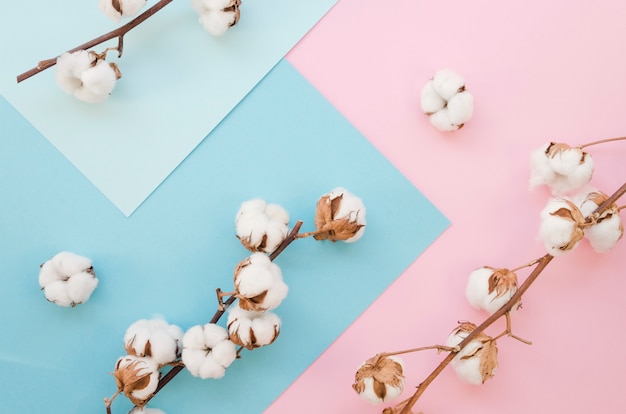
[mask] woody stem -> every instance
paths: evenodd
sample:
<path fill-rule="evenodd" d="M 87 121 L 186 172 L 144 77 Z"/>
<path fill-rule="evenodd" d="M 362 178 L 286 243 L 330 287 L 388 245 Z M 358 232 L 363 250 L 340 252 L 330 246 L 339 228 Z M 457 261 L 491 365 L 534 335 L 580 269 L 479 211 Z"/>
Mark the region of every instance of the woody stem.
<path fill-rule="evenodd" d="M 469 334 L 462 342 L 458 344 L 458 348 L 461 350 L 466 346 L 477 336 L 483 332 L 496 321 L 510 312 L 514 305 L 520 301 L 522 296 L 536 280 L 541 273 L 554 257 L 551 255 L 547 254 L 537 261 L 537 265 L 507 303 L 485 320 Z M 428 387 L 434 380 L 447 366 L 459 351 L 451 351 L 421 384 L 417 388 L 417 389 L 399 414 L 409 414 L 413 406 Z M 590 222 L 594 215 L 600 214 L 626 193 L 626 183 L 625 183 L 616 191 L 585 219 Z"/>
<path fill-rule="evenodd" d="M 589 146 L 601 144 L 609 142 L 624 140 L 626 140 L 626 137 L 614 137 L 616 138 L 611 138 L 595 141 L 579 146 L 581 149 Z"/>
<path fill-rule="evenodd" d="M 123 49 L 123 36 L 128 32 L 149 18 L 168 4 L 173 0 L 160 0 L 160 1 L 132 20 L 120 27 L 67 51 L 69 53 L 81 50 L 86 50 L 112 39 L 118 38 L 118 57 L 121 57 Z M 59 56 L 57 57 L 40 61 L 37 66 L 17 76 L 17 84 L 55 65 Z"/>
<path fill-rule="evenodd" d="M 458 351 L 457 347 L 451 347 L 440 345 L 434 345 L 430 346 L 426 346 L 399 351 L 391 352 L 385 352 L 378 355 L 384 357 L 404 354 L 422 351 L 425 350 L 436 349 L 439 351 L 444 351 L 449 352 Z"/>

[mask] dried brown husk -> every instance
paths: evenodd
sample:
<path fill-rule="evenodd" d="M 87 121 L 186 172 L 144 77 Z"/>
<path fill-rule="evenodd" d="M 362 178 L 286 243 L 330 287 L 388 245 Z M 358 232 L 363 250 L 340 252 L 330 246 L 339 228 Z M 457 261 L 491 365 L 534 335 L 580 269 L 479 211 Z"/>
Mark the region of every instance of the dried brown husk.
<path fill-rule="evenodd" d="M 513 289 L 517 290 L 517 275 L 513 272 L 508 269 L 504 268 L 492 268 L 487 266 L 486 268 L 491 269 L 493 272 L 488 281 L 488 293 L 490 294 L 495 291 L 496 295 L 494 299 L 502 296 Z"/>
<path fill-rule="evenodd" d="M 381 355 L 377 355 L 367 360 L 359 369 L 355 375 L 355 381 L 352 386 L 355 391 L 360 394 L 365 390 L 365 378 L 372 378 L 373 382 L 373 388 L 375 393 L 380 399 L 384 400 L 387 393 L 386 385 L 394 387 L 401 387 L 403 378 L 404 379 L 402 365 L 398 362 L 388 357 Z"/>
<path fill-rule="evenodd" d="M 260 241 L 255 244 L 251 242 L 251 237 L 247 236 L 248 237 L 241 237 L 237 236 L 240 241 L 245 248 L 252 252 L 266 252 L 267 244 L 267 234 L 264 234 Z"/>
<path fill-rule="evenodd" d="M 314 222 L 317 229 L 313 236 L 317 240 L 329 240 L 333 242 L 346 240 L 354 237 L 359 230 L 364 226 L 357 223 L 356 219 L 351 220 L 349 216 L 335 220 L 336 215 L 340 208 L 343 198 L 343 194 L 331 199 L 329 195 L 323 196 L 318 200 Z"/>
<path fill-rule="evenodd" d="M 551 142 L 549 146 L 547 147 L 545 152 L 547 157 L 554 158 L 560 153 L 574 149 L 580 151 L 580 157 L 579 164 L 583 164 L 586 161 L 587 153 L 581 149 L 577 147 L 572 147 L 567 144 L 563 143 L 557 143 Z"/>
<path fill-rule="evenodd" d="M 229 5 L 222 9 L 223 12 L 234 12 L 234 17 L 233 22 L 230 23 L 229 27 L 232 27 L 237 24 L 240 18 L 240 10 L 239 8 L 241 4 L 241 0 L 232 0 Z"/>
<path fill-rule="evenodd" d="M 123 345 L 127 354 L 140 357 L 151 357 L 152 355 L 151 344 L 149 340 L 147 341 L 142 350 L 135 347 L 136 336 L 134 336 Z"/>
<path fill-rule="evenodd" d="M 569 242 L 559 247 L 560 250 L 565 251 L 570 250 L 575 247 L 580 240 L 584 237 L 585 218 L 576 205 L 569 200 L 565 199 L 560 199 L 567 204 L 569 208 L 563 207 L 549 214 L 553 216 L 557 216 L 565 220 L 570 221 L 574 224 L 574 227 L 571 234 Z"/>
<path fill-rule="evenodd" d="M 497 365 L 497 357 L 498 351 L 496 342 L 492 337 L 482 332 L 481 331 L 470 343 L 477 341 L 482 344 L 471 353 L 460 357 L 461 360 L 466 360 L 472 358 L 480 358 L 480 369 L 483 383 L 494 376 Z M 477 325 L 470 322 L 463 322 L 452 332 L 456 335 L 463 331 L 468 334 L 476 329 Z"/>
<path fill-rule="evenodd" d="M 126 365 L 121 366 L 122 360 L 121 358 L 117 363 L 113 374 L 119 391 L 123 393 L 135 406 L 143 406 L 148 402 L 149 398 L 145 399 L 137 399 L 132 394 L 133 392 L 145 389 L 150 383 L 153 372 L 146 367 L 144 361 L 134 361 Z"/>

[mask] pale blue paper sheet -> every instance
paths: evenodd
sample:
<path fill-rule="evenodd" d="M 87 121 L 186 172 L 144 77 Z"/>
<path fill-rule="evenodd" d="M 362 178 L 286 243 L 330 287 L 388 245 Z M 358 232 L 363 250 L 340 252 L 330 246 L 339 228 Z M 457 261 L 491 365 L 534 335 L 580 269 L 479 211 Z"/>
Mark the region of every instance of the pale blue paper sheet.
<path fill-rule="evenodd" d="M 123 75 L 108 102 L 94 106 L 80 102 L 65 94 L 54 82 L 54 67 L 18 84 L 15 76 L 37 65 L 38 61 L 54 57 L 121 25 L 105 17 L 98 9 L 98 0 L 58 0 L 54 1 L 1 1 L 0 24 L 0 93 L 128 217 L 167 176 L 338 0 L 243 0 L 240 22 L 222 37 L 214 38 L 202 28 L 189 0 L 175 0 L 124 37 L 124 56 L 118 60 L 115 52 L 109 52 L 109 59 L 119 64 Z M 116 40 L 94 48 L 98 53 L 108 46 L 117 46 Z M 148 7 L 157 2 L 149 0 Z"/>
<path fill-rule="evenodd" d="M 303 231 L 311 231 L 317 198 L 337 186 L 343 186 L 362 198 L 367 208 L 367 226 L 363 238 L 354 244 L 319 242 L 311 238 L 296 241 L 276 260 L 291 291 L 276 312 L 283 322 L 279 339 L 271 346 L 243 353 L 243 358 L 233 363 L 222 380 L 200 380 L 183 371 L 155 397 L 151 405 L 168 413 L 261 413 L 388 287 L 449 224 L 446 218 L 287 62 L 283 60 L 227 117 L 164 182 L 129 219 L 124 216 L 4 100 L 0 98 L 0 287 L 0 413 L 105 414 L 103 399 L 117 390 L 111 373 L 116 359 L 124 353 L 122 338 L 127 327 L 136 320 L 159 314 L 184 329 L 208 322 L 216 308 L 215 289 L 231 290 L 233 267 L 249 254 L 234 236 L 234 217 L 241 202 L 258 196 L 288 209 L 292 224 L 303 219 Z M 92 258 L 100 283 L 88 302 L 75 308 L 62 308 L 46 301 L 37 283 L 39 264 L 63 249 Z M 131 405 L 123 396 L 113 404 L 113 414 L 126 414 Z M 350 373 L 346 373 L 346 388 L 351 386 Z"/>

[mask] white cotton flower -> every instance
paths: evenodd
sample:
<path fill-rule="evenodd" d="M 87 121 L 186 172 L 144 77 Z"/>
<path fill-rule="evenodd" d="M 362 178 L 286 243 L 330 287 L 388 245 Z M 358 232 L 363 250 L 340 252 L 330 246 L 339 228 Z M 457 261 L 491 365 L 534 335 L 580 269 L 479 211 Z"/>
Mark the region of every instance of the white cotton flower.
<path fill-rule="evenodd" d="M 338 187 L 321 197 L 318 201 L 316 210 L 315 221 L 316 230 L 312 236 L 317 240 L 329 240 L 333 242 L 340 240 L 349 243 L 358 241 L 364 234 L 366 223 L 366 209 L 361 199 L 344 188 Z"/>
<path fill-rule="evenodd" d="M 57 254 L 40 266 L 39 279 L 39 284 L 42 289 L 47 300 L 63 307 L 74 306 L 84 303 L 88 300 L 98 284 L 98 280 L 93 269 L 91 259 L 69 252 L 64 251 Z"/>
<path fill-rule="evenodd" d="M 560 255 L 575 248 L 583 237 L 584 233 L 582 226 L 586 220 L 576 205 L 569 198 L 559 198 L 551 199 L 540 213 L 541 221 L 539 232 L 539 236 L 549 254 L 556 256 Z"/>
<path fill-rule="evenodd" d="M 481 333 L 472 340 L 462 349 L 456 354 L 450 363 L 458 377 L 463 381 L 470 384 L 480 385 L 495 375 L 497 368 L 497 349 L 496 342 L 488 335 Z M 450 347 L 456 347 L 476 328 L 475 324 L 468 322 L 462 322 L 458 327 L 453 330 L 447 339 L 446 345 Z"/>
<path fill-rule="evenodd" d="M 150 357 L 160 365 L 164 365 L 173 362 L 179 358 L 182 347 L 182 339 L 183 333 L 181 328 L 176 325 L 170 324 L 164 320 L 158 319 L 142 319 L 135 322 L 129 326 L 124 336 L 124 345 L 126 352 L 130 355 Z"/>
<path fill-rule="evenodd" d="M 139 406 L 143 406 L 152 396 L 157 388 L 160 377 L 159 366 L 152 358 L 146 357 L 139 357 L 131 355 L 126 355 L 117 360 L 113 374 L 115 378 L 118 390 L 131 400 L 132 403 Z"/>
<path fill-rule="evenodd" d="M 473 114 L 474 100 L 472 94 L 465 89 L 465 81 L 461 76 L 448 69 L 443 69 L 436 72 L 432 79 L 426 83 L 422 89 L 420 104 L 422 111 L 429 116 L 431 124 L 441 131 L 454 131 L 462 127 L 466 122 L 470 120 Z"/>
<path fill-rule="evenodd" d="M 517 277 L 515 273 L 505 269 L 497 269 L 485 266 L 472 271 L 470 274 L 466 288 L 466 297 L 471 306 L 479 309 L 483 309 L 492 314 L 506 304 L 517 291 Z M 512 310 L 516 310 L 519 306 L 519 303 L 513 306 Z"/>
<path fill-rule="evenodd" d="M 122 17 L 131 17 L 135 15 L 147 4 L 147 0 L 99 0 L 99 7 L 100 11 L 113 20 L 119 22 Z"/>
<path fill-rule="evenodd" d="M 619 207 L 614 203 L 606 209 L 603 213 L 594 218 L 595 223 L 585 229 L 585 236 L 594 250 L 599 253 L 603 253 L 612 249 L 623 236 L 623 223 L 619 214 Z M 601 204 L 609 198 L 606 194 L 598 191 L 592 191 L 585 195 L 580 204 L 581 213 L 586 217 L 590 216 Z"/>
<path fill-rule="evenodd" d="M 183 336 L 183 340 L 182 360 L 187 370 L 194 376 L 204 379 L 211 378 L 217 379 L 225 376 L 225 371 L 235 359 L 237 355 L 236 346 L 233 342 L 229 340 L 228 332 L 224 328 L 213 323 L 209 323 L 204 325 L 197 325 L 189 329 Z"/>
<path fill-rule="evenodd" d="M 389 356 L 377 355 L 364 362 L 355 374 L 355 381 L 352 386 L 353 388 L 361 397 L 370 402 L 376 404 L 395 399 L 402 393 L 405 383 L 405 379 L 403 374 L 404 366 L 402 359 L 396 356 Z"/>
<path fill-rule="evenodd" d="M 98 103 L 104 101 L 111 93 L 115 86 L 117 79 L 121 76 L 115 64 L 106 62 L 104 59 L 98 59 L 95 53 L 82 50 L 71 53 L 65 53 L 57 59 L 56 70 L 55 75 L 57 83 L 66 93 L 72 94 L 79 100 L 90 103 Z"/>
<path fill-rule="evenodd" d="M 238 345 L 248 349 L 252 349 L 268 345 L 274 342 L 280 333 L 280 326 L 281 322 L 278 316 L 270 312 L 260 312 L 248 311 L 238 307 L 233 307 L 229 309 L 227 326 L 231 341 Z"/>
<path fill-rule="evenodd" d="M 254 253 L 239 263 L 234 272 L 234 283 L 237 294 L 239 305 L 243 310 L 260 311 L 264 311 L 273 309 L 279 306 L 288 293 L 288 287 L 283 281 L 281 270 L 275 263 L 271 262 L 268 256 L 262 253 Z"/>
<path fill-rule="evenodd" d="M 590 155 L 577 147 L 571 147 L 567 144 L 549 142 L 531 152 L 530 161 L 530 167 L 531 171 L 529 183 L 530 189 L 542 185 L 547 185 L 551 190 L 553 195 L 558 196 L 564 195 L 577 190 L 587 184 L 591 180 L 594 169 L 594 162 Z"/>
<path fill-rule="evenodd" d="M 200 16 L 199 21 L 205 30 L 214 36 L 221 36 L 231 27 L 237 24 L 240 17 L 240 12 L 239 7 L 242 0 L 192 0 L 192 6 Z"/>
<path fill-rule="evenodd" d="M 286 237 L 289 231 L 288 227 L 289 217 L 287 211 L 277 204 L 268 204 L 261 198 L 243 202 L 235 218 L 236 235 L 245 247 L 249 250 L 255 252 L 257 251 L 269 253 L 273 252 L 282 242 Z"/>

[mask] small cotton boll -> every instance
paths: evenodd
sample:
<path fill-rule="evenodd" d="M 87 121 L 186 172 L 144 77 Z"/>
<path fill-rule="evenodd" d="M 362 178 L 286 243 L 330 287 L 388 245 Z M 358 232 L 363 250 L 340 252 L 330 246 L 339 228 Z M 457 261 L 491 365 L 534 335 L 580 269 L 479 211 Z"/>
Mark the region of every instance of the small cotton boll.
<path fill-rule="evenodd" d="M 195 326 L 189 329 L 183 336 L 183 349 L 181 358 L 188 371 L 193 375 L 204 379 L 209 378 L 221 378 L 224 374 L 227 367 L 233 362 L 236 357 L 236 345 L 228 339 L 228 332 L 223 328 L 213 323 L 210 323 L 203 326 Z"/>
<path fill-rule="evenodd" d="M 549 201 L 540 214 L 542 220 L 539 231 L 539 236 L 549 254 L 556 256 L 560 255 L 576 247 L 584 235 L 582 227 L 585 220 L 577 206 L 570 200 L 566 198 L 557 198 Z"/>
<path fill-rule="evenodd" d="M 432 125 L 440 131 L 451 132 L 456 130 L 460 127 L 454 123 L 451 118 L 448 108 L 446 107 L 430 115 L 429 119 Z"/>
<path fill-rule="evenodd" d="M 143 406 L 152 396 L 157 388 L 160 377 L 158 366 L 151 358 L 143 358 L 130 355 L 127 355 L 118 359 L 115 366 L 115 370 L 113 373 L 119 391 L 124 393 L 131 401 L 134 405 Z"/>
<path fill-rule="evenodd" d="M 80 50 L 75 52 L 62 54 L 57 60 L 55 72 L 55 80 L 62 90 L 69 94 L 73 94 L 75 90 L 76 90 L 82 86 L 81 75 L 85 70 L 89 69 L 94 58 L 90 53 L 84 50 Z"/>
<path fill-rule="evenodd" d="M 317 230 L 313 236 L 316 240 L 329 240 L 333 242 L 340 240 L 349 243 L 356 242 L 363 236 L 366 224 L 366 209 L 361 199 L 342 187 L 338 187 L 323 196 L 318 200 L 315 218 L 315 225 Z"/>
<path fill-rule="evenodd" d="M 586 229 L 585 234 L 595 252 L 604 253 L 612 249 L 623 236 L 623 224 L 620 215 L 616 213 Z"/>
<path fill-rule="evenodd" d="M 446 102 L 443 98 L 438 95 L 433 86 L 433 81 L 431 80 L 426 83 L 421 92 L 421 96 L 420 105 L 422 110 L 425 114 L 429 115 L 438 111 L 442 109 L 446 106 Z"/>
<path fill-rule="evenodd" d="M 465 81 L 461 76 L 448 69 L 441 69 L 435 73 L 432 81 L 433 83 L 433 88 L 442 99 L 448 101 L 464 87 Z"/>
<path fill-rule="evenodd" d="M 498 351 L 495 341 L 489 336 L 483 333 L 480 333 L 456 354 L 450 363 L 458 377 L 463 381 L 467 383 L 478 385 L 483 383 L 494 375 L 497 369 L 497 355 Z M 446 345 L 450 347 L 455 347 L 461 343 L 469 334 L 475 330 L 477 326 L 470 322 L 461 322 L 458 327 L 453 330 L 446 340 Z"/>
<path fill-rule="evenodd" d="M 473 114 L 473 101 L 474 103 L 473 95 L 467 91 L 458 93 L 451 97 L 447 104 L 448 114 L 450 121 L 455 125 L 459 126 L 464 124 L 469 121 Z"/>
<path fill-rule="evenodd" d="M 210 11 L 206 13 L 201 15 L 199 20 L 202 25 L 204 29 L 212 35 L 217 37 L 221 36 L 232 26 L 235 21 L 235 12 Z"/>
<path fill-rule="evenodd" d="M 364 399 L 372 403 L 377 404 L 397 398 L 402 393 L 405 383 L 403 372 L 404 366 L 402 359 L 396 356 L 385 356 L 377 355 L 364 362 L 355 374 L 355 381 L 352 386 L 355 391 Z"/>
<path fill-rule="evenodd" d="M 466 297 L 471 306 L 479 309 L 483 309 L 492 314 L 506 304 L 517 291 L 517 278 L 514 272 L 511 272 L 507 269 L 496 269 L 486 266 L 472 271 L 471 271 L 466 288 Z M 519 306 L 519 304 L 512 306 L 512 311 L 516 310 Z"/>
<path fill-rule="evenodd" d="M 67 282 L 67 292 L 69 297 L 73 304 L 82 304 L 88 300 L 98 284 L 98 279 L 93 274 L 85 272 L 81 272 L 71 276 L 71 277 Z"/>
<path fill-rule="evenodd" d="M 67 286 L 67 282 L 63 281 L 55 281 L 46 285 L 44 290 L 44 294 L 47 300 L 55 304 L 60 306 L 67 307 L 72 306 L 73 303 L 69 296 Z"/>

